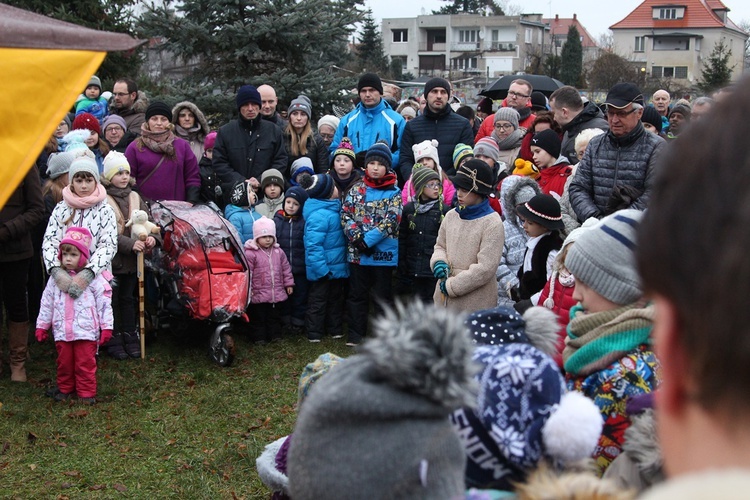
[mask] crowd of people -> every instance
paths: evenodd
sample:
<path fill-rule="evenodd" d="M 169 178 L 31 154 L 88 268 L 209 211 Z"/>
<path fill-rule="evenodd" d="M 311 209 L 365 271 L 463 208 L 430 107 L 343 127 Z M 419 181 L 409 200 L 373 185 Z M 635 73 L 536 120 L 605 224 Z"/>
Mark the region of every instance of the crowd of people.
<path fill-rule="evenodd" d="M 724 451 L 714 444 L 705 455 L 680 442 L 679 428 L 700 443 L 713 438 L 734 451 L 737 464 L 745 464 L 744 431 L 723 421 L 728 412 L 746 412 L 743 294 L 727 293 L 745 268 L 739 230 L 745 221 L 746 161 L 739 129 L 740 108 L 706 97 L 675 100 L 661 89 L 648 100 L 634 83 L 615 84 L 599 105 L 567 85 L 544 97 L 521 77 L 512 82 L 498 109 L 486 98 L 474 109 L 453 104 L 451 82 L 438 77 L 427 80 L 420 100 L 397 102 L 385 96 L 380 76 L 368 72 L 359 78 L 354 108 L 343 116 L 325 115 L 315 122 L 309 96 L 295 97 L 282 117 L 274 87 L 243 85 L 234 96 L 238 117 L 212 131 L 200 109 L 193 103 L 150 102 L 131 79 L 119 79 L 108 94 L 94 75 L 70 114 L 61 121 L 37 162 L 0 212 L 0 281 L 7 324 L 11 381 L 25 382 L 29 332 L 41 343 L 52 335 L 57 349 L 57 386 L 48 394 L 57 401 L 96 402 L 96 356 L 100 348 L 118 361 L 141 356 L 136 318 L 136 257 L 162 245 L 162 234 L 132 232 L 133 215 L 157 199 L 209 204 L 236 227 L 251 275 L 248 332 L 255 343 L 273 342 L 291 334 L 318 343 L 327 335 L 358 350 L 346 359 L 328 354 L 306 369 L 300 384 L 300 415 L 294 434 L 270 445 L 257 463 L 262 479 L 282 498 L 346 497 L 441 498 L 496 498 L 502 491 L 534 499 L 545 483 L 601 498 L 629 498 L 675 474 L 701 471 Z M 655 439 L 654 415 L 673 425 Z M 740 103 L 750 103 L 746 89 L 732 89 Z M 746 484 L 744 472 L 728 478 Z M 706 137 L 713 137 L 712 148 L 700 147 Z M 590 459 L 588 473 L 577 468 Z"/>

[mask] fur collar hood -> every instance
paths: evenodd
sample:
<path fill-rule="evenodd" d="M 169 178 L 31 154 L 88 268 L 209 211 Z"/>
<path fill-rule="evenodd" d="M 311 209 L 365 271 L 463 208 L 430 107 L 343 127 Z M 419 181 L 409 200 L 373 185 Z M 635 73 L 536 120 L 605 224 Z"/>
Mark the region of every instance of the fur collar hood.
<path fill-rule="evenodd" d="M 178 123 L 178 116 L 180 111 L 185 108 L 191 111 L 195 117 L 198 125 L 200 125 L 202 134 L 204 136 L 208 134 L 210 130 L 205 116 L 196 105 L 188 101 L 183 101 L 176 104 L 172 110 L 173 118 L 173 122 L 176 126 Z"/>

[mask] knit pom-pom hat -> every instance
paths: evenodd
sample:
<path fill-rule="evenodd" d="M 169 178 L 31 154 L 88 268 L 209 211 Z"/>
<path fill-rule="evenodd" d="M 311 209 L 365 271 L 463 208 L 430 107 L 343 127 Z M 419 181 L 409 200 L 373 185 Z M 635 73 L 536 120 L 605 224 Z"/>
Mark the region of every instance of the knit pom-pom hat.
<path fill-rule="evenodd" d="M 354 151 L 353 145 L 348 137 L 344 137 L 331 157 L 331 166 L 337 156 L 342 155 L 349 157 L 353 163 L 356 161 L 356 155 Z"/>

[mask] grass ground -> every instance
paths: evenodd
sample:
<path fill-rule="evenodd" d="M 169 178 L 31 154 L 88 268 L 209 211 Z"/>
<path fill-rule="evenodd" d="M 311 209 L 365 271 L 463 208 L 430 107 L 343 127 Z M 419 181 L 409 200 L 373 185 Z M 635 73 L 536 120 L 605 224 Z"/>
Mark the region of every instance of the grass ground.
<path fill-rule="evenodd" d="M 233 365 L 224 369 L 212 363 L 207 356 L 208 334 L 194 333 L 179 338 L 163 334 L 147 346 L 146 360 L 116 361 L 104 355 L 99 360 L 97 405 L 88 407 L 74 401 L 57 403 L 44 395 L 45 389 L 55 381 L 55 355 L 53 343 L 31 344 L 32 359 L 27 363 L 29 384 L 11 383 L 6 364 L 0 383 L 0 498 L 269 498 L 269 491 L 261 484 L 255 469 L 255 460 L 266 444 L 292 431 L 296 416 L 297 384 L 303 366 L 327 350 L 343 356 L 351 354 L 343 339 L 311 344 L 301 337 L 256 347 L 244 335 L 235 335 L 237 356 Z"/>

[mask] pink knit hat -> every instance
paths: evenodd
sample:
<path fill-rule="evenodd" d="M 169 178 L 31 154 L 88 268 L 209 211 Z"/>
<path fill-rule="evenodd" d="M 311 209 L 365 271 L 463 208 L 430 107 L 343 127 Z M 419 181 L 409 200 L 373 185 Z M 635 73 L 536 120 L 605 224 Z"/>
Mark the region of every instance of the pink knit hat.
<path fill-rule="evenodd" d="M 274 221 L 264 216 L 262 216 L 253 223 L 253 240 L 257 243 L 258 238 L 266 236 L 272 236 L 274 239 L 274 244 L 276 244 L 276 227 Z"/>
<path fill-rule="evenodd" d="M 66 232 L 60 243 L 60 248 L 64 244 L 68 244 L 74 246 L 82 253 L 78 263 L 78 267 L 83 267 L 87 262 L 90 256 L 90 247 L 92 240 L 92 236 L 90 232 L 87 228 L 72 226 L 66 230 Z M 62 260 L 62 254 L 61 250 L 58 250 L 58 259 Z"/>

